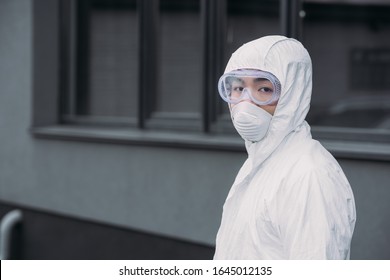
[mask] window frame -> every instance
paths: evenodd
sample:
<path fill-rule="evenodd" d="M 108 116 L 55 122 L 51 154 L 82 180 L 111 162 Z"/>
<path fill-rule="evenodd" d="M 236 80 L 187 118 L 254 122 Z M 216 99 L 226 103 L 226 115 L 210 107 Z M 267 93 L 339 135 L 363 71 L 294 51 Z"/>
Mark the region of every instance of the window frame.
<path fill-rule="evenodd" d="M 149 130 L 145 122 L 149 109 L 144 105 L 149 101 L 143 95 L 139 103 L 139 120 L 134 124 L 129 124 L 127 120 L 109 119 L 101 120 L 92 118 L 84 119 L 64 120 L 61 115 L 64 103 L 64 93 L 71 91 L 75 81 L 69 83 L 72 66 L 69 61 L 69 50 L 64 49 L 61 40 L 68 40 L 66 33 L 60 32 L 67 24 L 63 11 L 69 11 L 65 0 L 33 0 L 33 44 L 32 95 L 32 119 L 30 131 L 35 138 L 132 145 L 153 146 L 162 147 L 218 150 L 230 152 L 245 152 L 243 141 L 235 134 L 218 134 L 213 127 L 216 117 L 216 98 L 211 96 L 216 92 L 215 85 L 222 67 L 223 56 L 220 51 L 223 43 L 222 35 L 224 17 L 223 10 L 224 1 L 215 1 L 200 0 L 202 4 L 201 14 L 204 43 L 204 69 L 202 127 L 201 131 L 183 131 L 165 128 Z M 378 160 L 390 161 L 390 134 L 362 129 L 356 129 L 325 127 L 312 127 L 313 136 L 318 139 L 337 157 L 349 159 Z M 156 32 L 156 24 L 149 21 L 145 20 L 140 22 L 140 29 L 148 32 L 140 32 L 141 40 L 154 40 L 147 37 Z M 149 9 L 151 5 L 157 3 L 152 0 L 139 0 L 143 8 L 144 13 L 152 13 L 157 11 Z M 147 91 L 153 85 L 142 79 L 140 74 L 140 92 Z M 147 49 L 139 48 L 142 63 L 151 58 L 146 54 Z M 144 73 L 149 71 L 150 64 L 140 63 L 140 72 Z M 286 14 L 281 10 L 281 23 L 286 22 Z M 152 43 L 147 46 L 153 49 Z"/>
<path fill-rule="evenodd" d="M 175 117 L 154 117 L 153 106 L 156 99 L 157 83 L 149 81 L 158 81 L 159 69 L 158 41 L 159 27 L 158 21 L 160 16 L 159 1 L 153 0 L 137 0 L 138 28 L 139 59 L 138 63 L 139 75 L 138 79 L 139 89 L 137 94 L 138 100 L 138 112 L 136 118 L 104 117 L 89 115 L 83 115 L 79 113 L 87 111 L 88 89 L 87 83 L 88 75 L 88 39 L 88 17 L 89 1 L 84 1 L 81 12 L 77 10 L 73 1 L 60 0 L 61 5 L 60 14 L 60 24 L 61 68 L 60 72 L 61 86 L 61 103 L 69 107 L 69 98 L 77 92 L 80 103 L 72 110 L 70 115 L 63 117 L 65 110 L 64 105 L 60 107 L 61 124 L 86 125 L 121 126 L 135 127 L 139 129 L 172 129 L 191 130 L 203 132 L 207 132 L 206 121 L 204 115 L 204 107 L 208 105 L 208 95 L 202 95 L 202 109 L 199 113 L 200 119 L 200 125 L 194 124 L 194 122 L 185 118 L 185 114 L 178 113 Z M 204 60 L 206 59 L 205 53 L 206 51 L 204 30 L 209 30 L 210 23 L 207 19 L 209 1 L 200 0 L 200 15 L 203 45 L 201 52 Z M 84 21 L 80 24 L 84 28 L 76 32 L 69 27 L 76 24 L 68 19 L 72 17 L 75 22 L 74 14 L 78 14 L 76 19 Z M 209 76 L 210 70 L 202 63 L 202 90 L 206 82 L 204 78 Z M 71 52 L 72 44 L 72 36 L 76 38 L 79 47 Z M 71 76 L 75 80 L 76 87 L 71 89 L 69 87 Z M 74 66 L 77 62 L 77 67 L 72 69 L 69 62 L 73 60 Z M 84 16 L 79 16 L 82 12 Z"/>

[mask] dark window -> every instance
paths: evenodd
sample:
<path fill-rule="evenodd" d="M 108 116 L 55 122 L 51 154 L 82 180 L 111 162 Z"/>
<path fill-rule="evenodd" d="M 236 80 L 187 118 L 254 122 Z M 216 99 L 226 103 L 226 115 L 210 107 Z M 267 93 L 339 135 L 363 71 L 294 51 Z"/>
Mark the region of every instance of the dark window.
<path fill-rule="evenodd" d="M 308 49 L 311 55 L 313 63 L 313 88 L 312 105 L 309 115 L 309 120 L 312 125 L 332 127 L 343 127 L 345 133 L 349 128 L 358 129 L 364 129 L 368 132 L 376 130 L 386 134 L 390 129 L 390 16 L 390 5 L 376 1 L 350 1 L 350 4 L 343 4 L 339 1 L 304 1 L 305 19 L 304 17 L 302 39 L 304 44 Z M 370 137 L 366 140 L 374 140 L 378 137 Z"/>
<path fill-rule="evenodd" d="M 90 15 L 88 54 L 90 58 L 88 65 L 89 78 L 87 87 L 89 98 L 88 106 L 85 113 L 94 116 L 106 116 L 137 117 L 138 93 L 138 29 L 136 9 L 135 4 L 134 7 L 126 7 L 119 9 L 115 7 L 103 9 L 98 7 L 92 7 Z"/>
<path fill-rule="evenodd" d="M 242 144 L 232 126 L 227 105 L 218 95 L 217 83 L 232 52 L 247 41 L 271 34 L 285 34 L 290 37 L 297 37 L 308 49 L 313 61 L 313 91 L 311 107 L 308 117 L 315 139 L 335 141 L 343 155 L 345 147 L 340 141 L 367 142 L 354 156 L 376 158 L 379 154 L 369 142 L 387 143 L 390 139 L 390 79 L 389 75 L 390 31 L 390 4 L 385 0 L 246 0 L 82 0 L 34 1 L 34 33 L 33 134 L 39 136 L 66 139 L 78 139 L 119 143 L 183 146 L 242 151 Z M 223 137 L 232 132 L 235 137 Z"/>
<path fill-rule="evenodd" d="M 203 46 L 201 12 L 201 2 L 198 0 L 180 1 L 174 0 L 159 0 L 159 14 L 157 22 L 157 64 L 157 80 L 152 82 L 156 83 L 156 91 L 154 95 L 154 102 L 151 102 L 151 112 L 150 119 L 148 123 L 149 127 L 157 127 L 161 126 L 166 128 L 177 127 L 184 129 L 190 128 L 199 130 L 201 126 L 203 75 L 202 71 L 203 67 Z"/>
<path fill-rule="evenodd" d="M 97 123 L 104 121 L 129 123 L 135 124 L 138 112 L 139 80 L 138 74 L 139 56 L 139 30 L 137 0 L 123 1 L 119 0 L 111 1 L 89 0 L 87 1 L 63 1 L 68 9 L 64 11 L 62 28 L 68 35 L 61 45 L 64 50 L 63 64 L 69 67 L 62 70 L 67 74 L 62 76 L 69 78 L 64 84 L 68 83 L 68 92 L 65 92 L 62 116 L 64 122 L 82 120 Z"/>
<path fill-rule="evenodd" d="M 62 103 L 62 121 L 66 123 L 117 124 L 133 125 L 142 128 L 155 128 L 203 131 L 233 131 L 226 104 L 220 100 L 216 87 L 218 78 L 223 72 L 223 68 L 233 51 L 245 42 L 266 35 L 280 33 L 279 12 L 279 1 L 275 0 L 242 2 L 238 0 L 216 1 L 188 0 L 183 1 L 173 0 L 112 0 L 94 0 L 76 1 L 62 1 L 62 81 L 64 85 Z"/>

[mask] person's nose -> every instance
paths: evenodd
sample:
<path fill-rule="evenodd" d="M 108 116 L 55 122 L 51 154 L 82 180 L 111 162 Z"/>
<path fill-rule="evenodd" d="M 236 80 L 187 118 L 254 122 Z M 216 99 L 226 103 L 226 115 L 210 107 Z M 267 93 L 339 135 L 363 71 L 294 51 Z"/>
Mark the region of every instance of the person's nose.
<path fill-rule="evenodd" d="M 251 93 L 250 94 L 250 89 L 248 88 L 244 88 L 241 95 L 240 101 L 238 103 L 244 102 L 248 102 L 253 104 L 256 105 L 258 104 L 254 103 L 250 95 Z"/>
<path fill-rule="evenodd" d="M 247 100 L 245 101 L 251 101 L 250 93 L 250 89 L 248 88 L 244 88 L 241 95 L 241 101 Z"/>

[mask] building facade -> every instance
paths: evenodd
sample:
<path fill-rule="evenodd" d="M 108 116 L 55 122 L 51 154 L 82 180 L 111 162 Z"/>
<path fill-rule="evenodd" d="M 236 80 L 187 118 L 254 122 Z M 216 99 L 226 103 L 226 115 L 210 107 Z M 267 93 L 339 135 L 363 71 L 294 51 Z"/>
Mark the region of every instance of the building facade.
<path fill-rule="evenodd" d="M 27 259 L 212 259 L 223 203 L 236 174 L 247 156 L 243 142 L 234 132 L 226 106 L 219 100 L 216 84 L 232 51 L 247 41 L 271 34 L 282 34 L 300 39 L 312 55 L 314 73 L 312 106 L 308 118 L 314 136 L 336 157 L 351 183 L 355 196 L 358 217 L 351 252 L 351 259 L 389 259 L 390 235 L 390 52 L 390 1 L 380 0 L 241 1 L 235 0 L 16 0 L 1 0 L 0 8 L 0 216 L 14 209 L 22 209 L 24 219 L 14 230 L 11 258 Z"/>

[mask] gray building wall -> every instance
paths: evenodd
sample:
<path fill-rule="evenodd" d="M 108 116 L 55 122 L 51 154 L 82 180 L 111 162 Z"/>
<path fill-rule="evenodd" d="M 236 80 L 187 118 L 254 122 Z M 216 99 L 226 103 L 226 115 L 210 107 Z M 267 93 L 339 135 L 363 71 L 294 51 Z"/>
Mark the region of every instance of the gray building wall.
<path fill-rule="evenodd" d="M 246 156 L 243 152 L 214 151 L 209 149 L 195 149 L 134 145 L 124 145 L 43 139 L 37 139 L 31 133 L 33 93 L 32 18 L 32 2 L 28 0 L 1 0 L 0 6 L 0 201 L 18 204 L 68 216 L 131 228 L 206 244 L 213 245 L 220 220 L 224 200 L 238 170 Z M 390 259 L 390 224 L 389 217 L 390 185 L 390 161 L 338 159 L 352 185 L 356 200 L 358 219 L 352 247 L 352 259 Z"/>
<path fill-rule="evenodd" d="M 68 142 L 35 139 L 29 131 L 32 120 L 32 19 L 32 8 L 31 1 L 0 1 L 0 53 L 1 57 L 0 76 L 1 93 L 0 98 L 1 125 L 0 152 L 0 200 L 69 215 L 147 231 L 209 244 L 213 243 L 221 213 L 222 204 L 227 191 L 245 155 L 234 152 L 230 153 L 196 150 L 120 145 Z"/>

